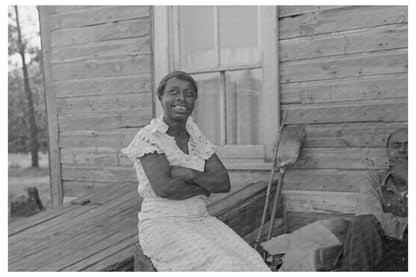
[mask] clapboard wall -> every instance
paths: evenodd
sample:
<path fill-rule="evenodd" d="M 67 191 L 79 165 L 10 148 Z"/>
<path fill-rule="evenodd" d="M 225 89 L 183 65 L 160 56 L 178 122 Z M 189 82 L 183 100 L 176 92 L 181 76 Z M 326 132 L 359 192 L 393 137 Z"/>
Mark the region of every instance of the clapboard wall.
<path fill-rule="evenodd" d="M 279 11 L 279 39 L 281 110 L 287 111 L 287 124 L 304 124 L 306 128 L 306 140 L 298 162 L 285 179 L 286 208 L 289 214 L 289 225 L 296 225 L 296 220 L 313 220 L 327 217 L 333 214 L 354 214 L 358 188 L 363 175 L 367 170 L 382 170 L 388 166 L 386 151 L 386 138 L 391 131 L 399 127 L 407 126 L 407 112 L 408 30 L 408 11 L 406 6 L 280 6 Z"/>
<path fill-rule="evenodd" d="M 74 197 L 81 195 L 98 187 L 128 182 L 137 182 L 130 163 L 125 157 L 121 159 L 120 150 L 121 146 L 126 146 L 138 130 L 149 122 L 153 116 L 152 87 L 151 24 L 151 7 L 145 6 L 40 6 L 42 42 L 45 59 L 45 81 L 46 85 L 51 153 L 51 169 L 55 204 L 59 197 L 56 188 L 61 182 L 64 196 Z"/>
<path fill-rule="evenodd" d="M 287 124 L 305 124 L 307 136 L 299 161 L 285 176 L 284 193 L 290 229 L 306 222 L 335 215 L 348 216 L 354 214 L 360 182 L 367 171 L 385 169 L 388 165 L 385 145 L 388 134 L 398 127 L 407 126 L 407 66 L 408 11 L 406 6 L 279 6 L 278 11 L 278 26 L 280 86 L 280 109 L 287 112 Z M 147 124 L 154 115 L 152 54 L 152 6 L 55 6 L 41 8 L 42 45 L 45 58 L 45 74 L 51 154 L 51 168 L 54 197 L 58 195 L 56 188 L 60 182 L 63 186 L 65 196 L 75 197 L 99 187 L 130 183 L 137 186 L 137 179 L 129 161 L 120 151 L 141 127 Z M 239 165 L 230 172 L 233 191 L 258 180 L 269 180 L 270 164 L 262 163 L 258 165 Z"/>

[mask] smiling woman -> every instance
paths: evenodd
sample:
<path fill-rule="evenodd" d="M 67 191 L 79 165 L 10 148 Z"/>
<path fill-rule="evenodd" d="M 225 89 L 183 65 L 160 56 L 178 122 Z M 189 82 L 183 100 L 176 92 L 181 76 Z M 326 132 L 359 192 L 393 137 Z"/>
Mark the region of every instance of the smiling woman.
<path fill-rule="evenodd" d="M 261 256 L 230 228 L 218 219 L 209 215 L 205 203 L 211 194 L 230 192 L 230 181 L 226 169 L 215 153 L 215 147 L 202 133 L 193 121 L 191 116 L 198 93 L 198 86 L 190 74 L 180 71 L 175 71 L 163 78 L 158 87 L 158 97 L 164 112 L 161 118 L 153 119 L 150 124 L 139 131 L 131 143 L 123 151 L 134 163 L 139 183 L 139 193 L 143 199 L 139 220 L 139 240 L 144 254 L 150 258 L 158 271 L 270 271 Z"/>
<path fill-rule="evenodd" d="M 197 95 L 198 88 L 196 83 L 190 75 L 184 72 L 180 71 L 176 71 L 163 78 L 159 86 L 158 91 L 158 97 L 166 115 L 165 121 L 166 120 L 174 119 L 183 122 L 189 117 L 193 110 Z M 167 122 L 168 124 L 171 122 Z"/>

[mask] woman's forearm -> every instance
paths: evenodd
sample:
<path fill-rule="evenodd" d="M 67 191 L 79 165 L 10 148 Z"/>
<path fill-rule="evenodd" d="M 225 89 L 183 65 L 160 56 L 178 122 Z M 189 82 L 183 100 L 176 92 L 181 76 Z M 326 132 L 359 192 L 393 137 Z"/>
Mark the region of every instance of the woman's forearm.
<path fill-rule="evenodd" d="M 195 171 L 193 180 L 194 182 L 208 191 L 214 193 L 225 193 L 230 191 L 230 182 L 228 174 L 225 172 L 203 172 Z"/>
<path fill-rule="evenodd" d="M 151 153 L 140 158 L 140 162 L 151 185 L 154 192 L 160 197 L 175 200 L 181 200 L 200 195 L 208 195 L 211 193 L 200 186 L 189 180 L 185 180 L 172 176 L 169 163 L 165 155 L 161 154 Z"/>
<path fill-rule="evenodd" d="M 172 200 L 182 200 L 194 197 L 200 195 L 204 195 L 209 196 L 210 192 L 201 186 L 197 184 L 193 183 L 189 183 L 182 180 L 175 178 L 171 178 L 166 184 L 163 190 L 159 190 L 158 194 L 160 197 Z"/>
<path fill-rule="evenodd" d="M 205 163 L 204 172 L 193 170 L 192 181 L 196 183 L 210 192 L 215 193 L 225 193 L 230 191 L 230 181 L 228 173 L 226 169 L 219 158 L 214 153 Z"/>
<path fill-rule="evenodd" d="M 229 192 L 230 188 L 230 183 L 228 174 L 221 162 L 219 162 L 214 159 L 207 163 L 203 172 L 194 169 L 177 166 L 172 166 L 170 172 L 171 177 L 179 179 L 189 183 L 194 183 L 202 187 L 206 190 L 213 193 L 220 193 Z"/>

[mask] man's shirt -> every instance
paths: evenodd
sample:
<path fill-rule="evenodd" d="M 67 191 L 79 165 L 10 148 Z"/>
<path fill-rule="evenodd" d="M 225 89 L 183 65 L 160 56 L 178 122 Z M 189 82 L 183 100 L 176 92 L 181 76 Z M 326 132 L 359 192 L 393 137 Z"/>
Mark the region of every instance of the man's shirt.
<path fill-rule="evenodd" d="M 408 224 L 408 205 L 407 190 L 401 193 L 394 184 L 390 172 L 384 172 L 377 174 L 373 172 L 368 173 L 364 181 L 361 185 L 359 199 L 357 215 L 368 214 L 374 215 L 381 224 L 386 236 L 396 239 L 402 240 L 403 236 Z"/>

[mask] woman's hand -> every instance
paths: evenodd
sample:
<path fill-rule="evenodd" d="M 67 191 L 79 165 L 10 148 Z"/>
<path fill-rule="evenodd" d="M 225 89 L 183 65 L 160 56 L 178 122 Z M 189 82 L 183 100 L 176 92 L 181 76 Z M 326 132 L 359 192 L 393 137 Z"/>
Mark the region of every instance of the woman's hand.
<path fill-rule="evenodd" d="M 193 182 L 195 175 L 194 171 L 192 169 L 178 166 L 171 166 L 170 171 L 172 177 L 175 178 L 188 182 Z"/>
<path fill-rule="evenodd" d="M 165 155 L 163 154 L 150 153 L 140 158 L 140 161 L 145 173 L 149 180 L 153 190 L 160 197 L 172 200 L 182 200 L 191 198 L 200 195 L 209 195 L 210 192 L 195 182 L 182 180 L 185 179 L 190 179 L 192 175 L 192 170 L 181 167 L 173 167 L 173 174 L 173 175 L 179 178 L 173 178 L 171 170 L 172 169 Z M 194 174 L 198 173 L 196 170 Z"/>
<path fill-rule="evenodd" d="M 228 173 L 224 166 L 215 153 L 205 162 L 204 172 L 178 166 L 170 166 L 170 177 L 174 179 L 182 181 L 189 184 L 196 184 L 208 191 L 212 193 L 225 193 L 230 191 L 230 182 Z"/>

